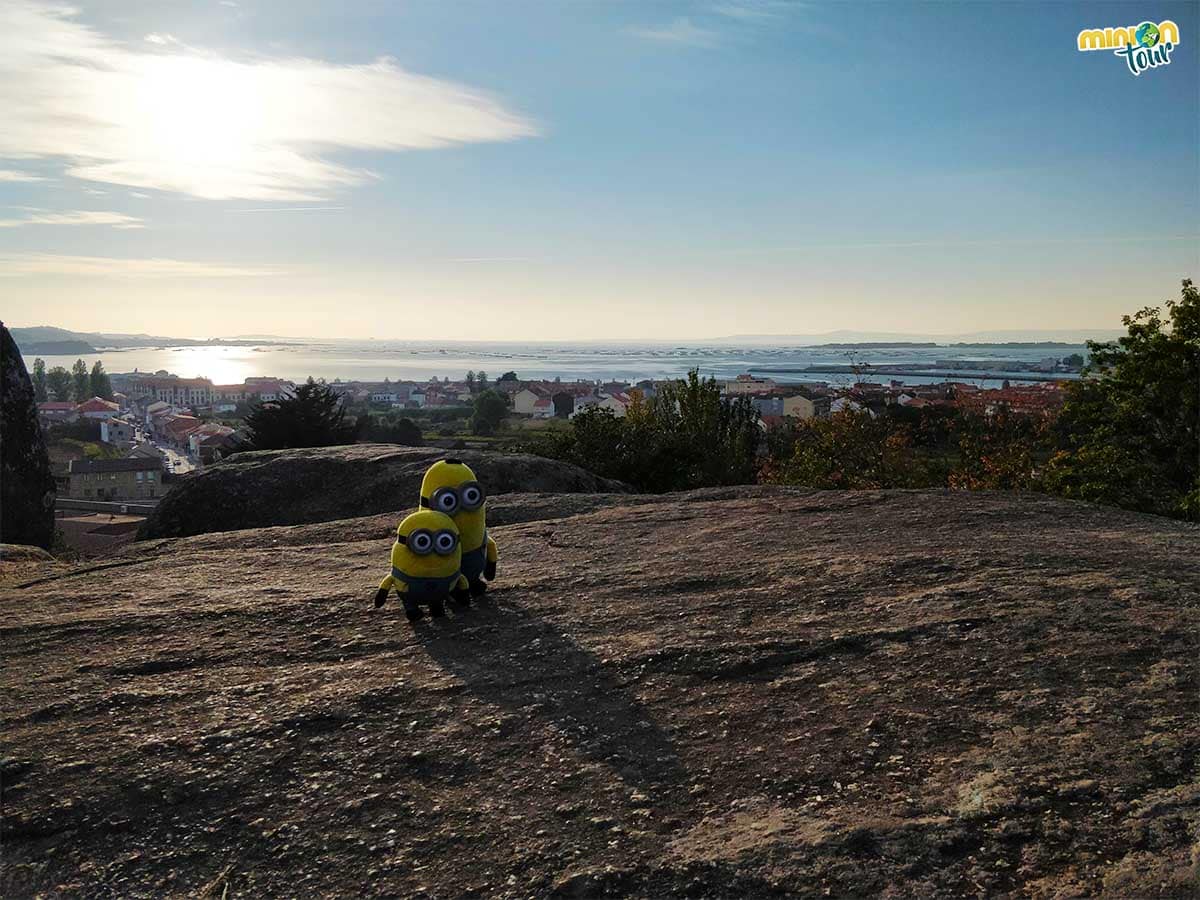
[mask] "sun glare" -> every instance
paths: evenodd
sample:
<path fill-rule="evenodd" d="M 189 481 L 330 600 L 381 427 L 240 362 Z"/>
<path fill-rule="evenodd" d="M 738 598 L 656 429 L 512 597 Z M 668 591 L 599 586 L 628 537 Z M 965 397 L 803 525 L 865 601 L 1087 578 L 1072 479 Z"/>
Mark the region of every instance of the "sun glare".
<path fill-rule="evenodd" d="M 157 166 L 170 170 L 175 178 L 193 181 L 195 192 L 202 195 L 216 191 L 235 173 L 244 169 L 253 156 L 266 106 L 261 83 L 251 68 L 218 60 L 180 56 L 147 57 L 141 71 L 134 76 L 133 99 L 143 134 L 139 153 Z"/>

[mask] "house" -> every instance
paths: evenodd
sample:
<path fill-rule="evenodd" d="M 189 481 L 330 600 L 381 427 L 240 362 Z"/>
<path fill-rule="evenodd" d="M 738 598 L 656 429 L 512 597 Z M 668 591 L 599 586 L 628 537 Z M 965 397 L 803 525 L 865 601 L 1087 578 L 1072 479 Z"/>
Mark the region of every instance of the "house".
<path fill-rule="evenodd" d="M 144 422 L 148 427 L 154 421 L 155 417 L 170 412 L 171 408 L 170 404 L 163 401 L 155 401 L 144 407 Z"/>
<path fill-rule="evenodd" d="M 192 449 L 192 455 L 205 465 L 217 462 L 237 447 L 237 441 L 235 436 L 234 429 L 220 426 L 222 430 L 200 434 L 201 429 L 189 436 L 189 443 Z"/>
<path fill-rule="evenodd" d="M 112 417 L 101 422 L 101 440 L 106 443 L 112 444 L 122 448 L 132 447 L 136 437 L 136 426 L 128 420 L 116 417 Z"/>
<path fill-rule="evenodd" d="M 37 404 L 37 414 L 40 422 L 45 425 L 49 424 L 75 421 L 79 415 L 76 410 L 76 404 L 69 402 L 50 401 Z"/>
<path fill-rule="evenodd" d="M 780 417 L 784 415 L 784 406 L 785 398 L 777 395 L 753 396 L 749 401 L 761 417 Z"/>
<path fill-rule="evenodd" d="M 274 378 L 256 377 L 245 379 L 245 394 L 247 399 L 256 399 L 260 402 L 270 402 L 292 395 L 295 387 L 292 382 Z"/>
<path fill-rule="evenodd" d="M 139 375 L 128 379 L 126 394 L 132 399 L 140 401 L 150 400 L 159 401 L 178 406 L 207 406 L 212 402 L 214 389 L 212 382 L 206 378 L 180 378 L 168 375 L 157 375 L 151 376 Z"/>
<path fill-rule="evenodd" d="M 390 404 L 394 404 L 399 401 L 399 396 L 395 391 L 387 390 L 380 390 L 372 393 L 369 398 L 371 403 Z"/>
<path fill-rule="evenodd" d="M 187 449 L 188 443 L 188 437 L 191 433 L 202 425 L 201 421 L 196 417 L 185 415 L 174 415 L 167 418 L 159 429 L 159 433 L 171 444 L 181 449 Z"/>
<path fill-rule="evenodd" d="M 206 443 L 211 448 L 221 446 L 220 442 L 209 442 L 209 438 L 229 438 L 234 434 L 234 428 L 216 423 L 205 423 L 194 429 L 187 434 L 188 453 L 195 458 L 201 458 L 201 449 Z"/>
<path fill-rule="evenodd" d="M 96 460 L 70 460 L 68 471 L 68 496 L 73 499 L 122 500 L 157 498 L 165 492 L 162 482 L 161 462 L 156 459 L 134 457 L 122 459 Z"/>
<path fill-rule="evenodd" d="M 103 420 L 119 414 L 119 406 L 114 402 L 108 401 L 98 397 L 93 397 L 75 406 L 79 416 L 90 419 Z"/>
<path fill-rule="evenodd" d="M 772 393 L 778 389 L 777 383 L 768 378 L 757 378 L 748 373 L 738 375 L 734 381 L 727 381 L 724 386 L 726 395 L 737 395 L 763 393 Z"/>
<path fill-rule="evenodd" d="M 609 410 L 618 418 L 625 416 L 630 400 L 629 395 L 622 393 L 612 393 L 614 394 L 602 395 L 596 405 L 600 408 Z"/>
<path fill-rule="evenodd" d="M 518 414 L 531 416 L 536 414 L 538 401 L 543 399 L 550 400 L 551 394 L 539 386 L 528 386 L 513 394 L 511 398 L 513 411 Z"/>
<path fill-rule="evenodd" d="M 782 415 L 798 419 L 805 419 L 817 417 L 828 417 L 830 410 L 830 402 L 828 397 L 812 397 L 799 394 L 782 398 Z"/>
<path fill-rule="evenodd" d="M 863 405 L 847 397 L 836 397 L 830 403 L 830 409 L 831 413 L 835 412 L 852 411 L 857 412 L 863 409 Z"/>

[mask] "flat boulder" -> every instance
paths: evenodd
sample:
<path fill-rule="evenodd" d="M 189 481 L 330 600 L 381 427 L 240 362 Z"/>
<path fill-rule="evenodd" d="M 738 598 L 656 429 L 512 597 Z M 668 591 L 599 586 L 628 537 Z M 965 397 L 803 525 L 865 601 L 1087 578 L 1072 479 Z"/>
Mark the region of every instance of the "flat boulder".
<path fill-rule="evenodd" d="M 452 451 L 381 444 L 361 444 L 344 446 L 240 453 L 182 481 L 164 498 L 139 531 L 139 540 L 280 525 L 302 524 L 416 509 L 423 472 L 436 460 L 452 456 L 470 465 L 491 496 L 509 493 L 627 493 L 631 489 L 623 483 L 598 476 L 572 464 L 519 453 L 500 453 L 468 450 Z"/>

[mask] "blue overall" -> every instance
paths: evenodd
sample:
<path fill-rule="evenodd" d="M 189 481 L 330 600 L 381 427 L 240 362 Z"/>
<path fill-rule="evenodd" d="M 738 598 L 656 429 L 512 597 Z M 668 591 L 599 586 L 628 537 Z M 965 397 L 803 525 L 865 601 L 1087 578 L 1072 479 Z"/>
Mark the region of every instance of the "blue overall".
<path fill-rule="evenodd" d="M 408 591 L 402 597 L 416 601 L 421 601 L 448 595 L 458 581 L 460 574 L 456 573 L 449 576 L 438 578 L 427 578 L 407 575 L 392 567 L 392 577 L 408 586 Z"/>
<path fill-rule="evenodd" d="M 470 582 L 476 582 L 480 580 L 486 567 L 487 558 L 488 536 L 486 529 L 485 530 L 482 543 L 477 549 L 462 553 L 461 572 Z"/>

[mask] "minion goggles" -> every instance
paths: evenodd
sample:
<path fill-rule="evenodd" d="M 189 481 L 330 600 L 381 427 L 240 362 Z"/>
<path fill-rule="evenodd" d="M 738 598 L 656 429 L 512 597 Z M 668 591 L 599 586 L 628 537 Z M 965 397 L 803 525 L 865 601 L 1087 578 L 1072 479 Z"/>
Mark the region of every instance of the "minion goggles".
<path fill-rule="evenodd" d="M 474 511 L 482 507 L 486 499 L 483 487 L 476 481 L 463 483 L 459 488 L 451 487 L 442 487 L 434 491 L 431 498 L 421 497 L 420 505 L 448 515 L 452 515 L 461 509 L 468 511 Z"/>
<path fill-rule="evenodd" d="M 427 529 L 418 529 L 407 535 L 397 535 L 397 542 L 408 547 L 412 553 L 422 556 L 434 552 L 442 556 L 447 556 L 452 554 L 458 544 L 459 538 L 456 533 L 448 529 L 433 532 Z"/>

